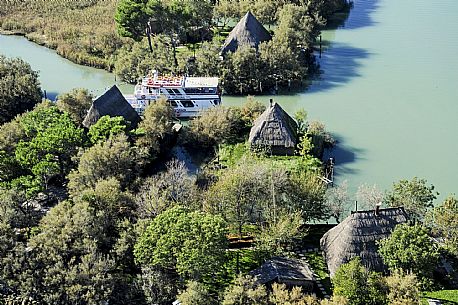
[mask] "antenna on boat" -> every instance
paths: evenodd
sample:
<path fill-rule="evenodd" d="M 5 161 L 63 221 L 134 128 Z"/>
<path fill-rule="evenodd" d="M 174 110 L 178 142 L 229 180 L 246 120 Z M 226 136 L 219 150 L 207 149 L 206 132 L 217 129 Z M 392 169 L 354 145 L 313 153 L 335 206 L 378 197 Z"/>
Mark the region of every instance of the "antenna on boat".
<path fill-rule="evenodd" d="M 151 39 L 151 34 L 152 32 L 151 27 L 151 23 L 152 22 L 148 21 L 147 26 L 145 32 L 146 30 L 146 33 L 148 41 L 150 52 L 153 53 L 153 51 Z"/>

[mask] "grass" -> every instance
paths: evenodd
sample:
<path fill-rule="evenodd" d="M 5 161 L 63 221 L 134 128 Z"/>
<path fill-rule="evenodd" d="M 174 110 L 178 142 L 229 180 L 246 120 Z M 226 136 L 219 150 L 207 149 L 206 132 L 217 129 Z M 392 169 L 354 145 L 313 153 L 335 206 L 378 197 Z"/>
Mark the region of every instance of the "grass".
<path fill-rule="evenodd" d="M 321 167 L 321 162 L 317 159 L 310 157 L 305 158 L 301 156 L 271 156 L 260 154 L 255 154 L 250 150 L 250 146 L 248 142 L 231 145 L 221 145 L 218 154 L 221 165 L 228 167 L 234 167 L 243 157 L 247 156 L 250 158 L 256 159 L 260 162 L 267 161 L 271 162 L 273 168 L 285 169 L 288 171 L 295 171 L 302 168 L 310 168 L 314 167 L 317 168 Z"/>
<path fill-rule="evenodd" d="M 111 70 L 113 64 L 112 56 L 122 45 L 130 42 L 131 40 L 120 37 L 116 32 L 115 22 L 113 18 L 118 0 L 83 0 L 79 1 L 69 0 L 10 0 L 8 1 L 0 1 L 0 29 L 6 32 L 25 35 L 28 39 L 37 43 L 57 50 L 57 53 L 77 63 Z"/>
<path fill-rule="evenodd" d="M 425 292 L 423 294 L 425 298 L 432 298 L 441 300 L 443 305 L 447 305 L 458 304 L 458 290 L 439 290 L 441 291 Z M 427 300 L 423 300 L 423 304 L 427 304 Z"/>

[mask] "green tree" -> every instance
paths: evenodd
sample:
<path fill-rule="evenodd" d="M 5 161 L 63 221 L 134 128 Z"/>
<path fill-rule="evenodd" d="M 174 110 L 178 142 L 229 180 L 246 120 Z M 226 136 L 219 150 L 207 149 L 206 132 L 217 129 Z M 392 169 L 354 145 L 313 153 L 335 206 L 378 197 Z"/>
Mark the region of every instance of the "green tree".
<path fill-rule="evenodd" d="M 151 42 L 153 46 L 153 50 L 151 53 L 148 44 L 147 39 L 145 38 L 139 42 L 132 45 L 127 45 L 120 49 L 116 57 L 115 66 L 115 71 L 116 75 L 126 82 L 135 84 L 140 79 L 146 75 L 152 70 L 156 70 L 162 74 L 169 74 L 173 72 L 170 63 L 172 60 L 172 54 L 168 45 L 170 43 L 169 38 L 163 35 L 158 35 L 151 38 Z"/>
<path fill-rule="evenodd" d="M 84 152 L 80 157 L 77 169 L 72 171 L 68 176 L 69 180 L 68 187 L 72 194 L 77 194 L 87 188 L 91 188 L 95 186 L 99 180 L 103 180 L 113 177 L 117 179 L 124 188 L 134 178 L 137 171 L 137 162 L 138 155 L 130 145 L 127 139 L 127 135 L 119 134 L 108 139 L 107 141 L 98 143 Z"/>
<path fill-rule="evenodd" d="M 433 207 L 433 203 L 439 193 L 433 190 L 436 188 L 432 185 L 427 186 L 427 180 L 415 177 L 411 180 L 401 180 L 398 182 L 393 184 L 392 190 L 387 193 L 385 199 L 386 204 L 393 207 L 403 206 L 408 214 L 413 220 L 420 221 L 423 219 L 428 209 Z"/>
<path fill-rule="evenodd" d="M 38 107 L 33 111 L 28 113 L 21 118 L 20 123 L 25 133 L 25 138 L 18 143 L 15 150 L 15 158 L 20 165 L 29 170 L 40 182 L 45 189 L 47 188 L 48 180 L 55 175 L 59 175 L 63 178 L 70 170 L 73 166 L 72 158 L 83 144 L 83 129 L 77 128 L 67 113 L 62 113 L 54 106 L 44 106 Z"/>
<path fill-rule="evenodd" d="M 121 0 L 118 4 L 115 15 L 115 19 L 117 27 L 118 33 L 122 36 L 130 37 L 138 41 L 140 41 L 144 35 L 146 26 L 149 18 L 146 9 L 147 0 Z"/>
<path fill-rule="evenodd" d="M 98 304 L 105 302 L 116 304 L 124 304 L 128 301 L 135 303 L 134 299 L 129 301 L 129 287 L 134 268 L 132 250 L 135 237 L 132 224 L 133 216 L 132 212 L 133 202 L 131 195 L 121 191 L 119 182 L 113 178 L 109 180 L 99 181 L 93 189 L 86 189 L 78 196 L 74 196 L 73 202 L 66 201 L 58 204 L 41 221 L 38 229 L 39 233 L 31 237 L 28 244 L 29 248 L 28 255 L 30 261 L 31 275 L 27 270 L 22 274 L 17 274 L 18 278 L 24 279 L 23 286 L 29 282 L 34 282 L 33 289 L 38 297 L 46 304 Z"/>
<path fill-rule="evenodd" d="M 75 124 L 81 126 L 84 119 L 92 103 L 93 97 L 88 91 L 87 89 L 80 88 L 78 89 L 74 89 L 67 93 L 62 94 L 57 97 L 57 107 L 63 112 L 67 112 Z"/>
<path fill-rule="evenodd" d="M 246 127 L 251 127 L 256 119 L 266 110 L 266 106 L 257 100 L 252 96 L 248 96 L 246 102 L 242 105 L 240 109 L 242 118 L 245 122 Z"/>
<path fill-rule="evenodd" d="M 156 266 L 176 273 L 184 279 L 197 280 L 205 279 L 216 274 L 221 267 L 224 257 L 224 253 L 226 246 L 226 229 L 224 221 L 218 216 L 209 215 L 199 212 L 189 212 L 183 208 L 178 206 L 165 211 L 153 220 L 137 241 L 134 253 L 137 262 L 145 266 Z"/>
<path fill-rule="evenodd" d="M 137 146 L 147 149 L 153 159 L 157 157 L 161 151 L 161 143 L 165 140 L 167 136 L 171 135 L 173 122 L 174 112 L 173 107 L 167 102 L 166 98 L 161 98 L 149 105 L 145 111 L 144 116 L 138 127 L 138 133 L 142 135 L 136 141 Z"/>
<path fill-rule="evenodd" d="M 234 284 L 228 287 L 224 292 L 223 300 L 222 305 L 268 305 L 268 295 L 266 289 L 263 285 L 256 285 L 255 281 L 252 277 L 244 276 L 240 276 L 236 278 Z"/>
<path fill-rule="evenodd" d="M 100 118 L 95 124 L 90 127 L 88 134 L 89 138 L 94 145 L 99 142 L 108 140 L 110 136 L 125 133 L 127 130 L 127 126 L 125 121 L 123 117 L 111 117 L 107 115 Z"/>
<path fill-rule="evenodd" d="M 178 295 L 177 298 L 180 302 L 180 304 L 185 305 L 210 305 L 215 304 L 215 300 L 210 296 L 210 294 L 204 285 L 198 282 L 194 281 L 187 282 L 187 288 Z"/>
<path fill-rule="evenodd" d="M 288 289 L 285 284 L 274 283 L 272 286 L 272 291 L 269 295 L 269 304 L 274 305 L 319 305 L 319 302 L 316 297 L 309 295 L 303 293 L 301 288 L 298 286 L 293 287 L 292 289 Z"/>
<path fill-rule="evenodd" d="M 189 145 L 206 149 L 213 147 L 217 145 L 226 143 L 231 144 L 238 142 L 240 139 L 241 132 L 245 127 L 244 121 L 239 110 L 231 107 L 218 106 L 206 110 L 201 113 L 201 116 L 195 118 L 190 122 L 189 127 L 183 138 Z"/>
<path fill-rule="evenodd" d="M 170 207 L 176 205 L 182 205 L 186 207 L 192 208 L 199 197 L 195 179 L 188 174 L 187 169 L 184 162 L 173 160 L 166 163 L 167 170 L 145 180 L 141 186 L 137 194 L 136 199 L 137 207 L 139 211 L 140 217 L 149 219 L 157 216 Z"/>
<path fill-rule="evenodd" d="M 403 274 L 402 272 L 396 271 L 385 279 L 389 292 L 387 296 L 388 301 L 390 305 L 417 305 L 421 304 L 420 295 L 419 284 L 415 275 L 413 274 Z"/>
<path fill-rule="evenodd" d="M 385 303 L 386 291 L 384 291 L 384 286 L 381 277 L 377 274 L 368 272 L 364 266 L 362 265 L 359 257 L 355 257 L 349 262 L 340 266 L 337 270 L 332 279 L 333 289 L 333 297 L 345 297 L 348 301 L 348 305 L 380 305 Z"/>
<path fill-rule="evenodd" d="M 259 58 L 255 49 L 248 46 L 244 46 L 238 48 L 234 53 L 230 52 L 224 60 L 221 74 L 222 82 L 224 89 L 231 94 L 242 94 L 252 92 L 260 92 L 260 80 L 263 74 L 263 64 Z"/>
<path fill-rule="evenodd" d="M 291 48 L 293 52 L 302 50 L 306 50 L 310 51 L 316 39 L 320 32 L 320 27 L 324 24 L 324 20 L 319 16 L 319 8 L 312 4 L 313 1 L 308 1 L 308 5 L 287 4 L 283 6 L 278 15 L 277 26 L 273 40 L 274 44 L 282 45 Z"/>
<path fill-rule="evenodd" d="M 432 229 L 432 232 L 436 235 L 443 238 L 445 247 L 448 251 L 458 257 L 458 199 L 454 196 L 448 196 L 440 206 L 436 207 L 428 213 L 428 220 L 427 222 Z"/>
<path fill-rule="evenodd" d="M 38 73 L 32 70 L 29 64 L 18 58 L 14 59 L 10 59 L 4 56 L 0 55 L 0 125 L 11 120 L 17 115 L 29 110 L 32 110 L 35 105 L 41 101 L 41 90 L 38 78 Z"/>
<path fill-rule="evenodd" d="M 429 236 L 426 228 L 420 225 L 415 225 L 411 226 L 407 224 L 401 224 L 396 227 L 389 238 L 380 241 L 379 246 L 379 251 L 385 264 L 393 271 L 400 269 L 406 272 L 411 272 L 421 278 L 427 278 L 432 276 L 432 272 L 438 264 L 439 254 L 437 247 Z"/>

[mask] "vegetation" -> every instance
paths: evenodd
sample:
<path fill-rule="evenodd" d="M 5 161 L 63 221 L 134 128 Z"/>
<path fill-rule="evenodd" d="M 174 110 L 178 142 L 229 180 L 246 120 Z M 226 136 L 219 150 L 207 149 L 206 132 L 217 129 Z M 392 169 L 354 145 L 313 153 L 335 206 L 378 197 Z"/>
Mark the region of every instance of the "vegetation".
<path fill-rule="evenodd" d="M 93 100 L 93 96 L 87 91 L 87 89 L 80 88 L 78 89 L 73 89 L 71 92 L 62 94 L 57 97 L 57 105 L 59 109 L 63 112 L 67 112 L 70 116 L 74 123 L 81 126 L 89 108 L 90 108 Z"/>
<path fill-rule="evenodd" d="M 392 189 L 385 198 L 386 203 L 390 206 L 404 206 L 405 210 L 413 220 L 422 220 L 426 213 L 427 209 L 433 207 L 433 202 L 439 193 L 435 192 L 433 185 L 428 186 L 426 180 L 415 177 L 410 181 L 406 180 L 402 180 L 394 184 Z"/>
<path fill-rule="evenodd" d="M 382 256 L 385 263 L 389 267 L 392 272 L 399 269 L 405 272 L 411 272 L 422 279 L 432 278 L 432 273 L 438 263 L 439 255 L 438 250 L 431 239 L 428 235 L 428 231 L 420 225 L 415 225 L 411 226 L 407 224 L 403 224 L 397 226 L 389 238 L 381 241 L 379 251 Z"/>
<path fill-rule="evenodd" d="M 356 258 L 346 264 L 342 264 L 332 280 L 334 287 L 333 292 L 334 296 L 345 296 L 349 302 L 347 304 L 364 304 L 383 305 L 387 304 L 392 305 L 410 304 L 411 305 L 420 304 L 420 292 L 418 282 L 416 276 L 412 274 L 408 274 L 397 271 L 392 273 L 390 276 L 384 277 L 380 274 L 372 272 L 368 272 L 364 266 L 362 266 L 359 258 Z"/>
<path fill-rule="evenodd" d="M 455 196 L 450 196 L 445 199 L 443 203 L 429 212 L 426 223 L 429 224 L 432 230 L 435 235 L 442 238 L 445 247 L 450 253 L 456 257 L 458 257 L 458 201 Z"/>
<path fill-rule="evenodd" d="M 20 59 L 9 59 L 1 55 L 0 56 L 0 124 L 1 124 L 11 121 L 15 116 L 33 108 L 38 103 L 41 101 L 41 90 L 38 78 L 38 73 L 32 70 L 29 64 Z"/>

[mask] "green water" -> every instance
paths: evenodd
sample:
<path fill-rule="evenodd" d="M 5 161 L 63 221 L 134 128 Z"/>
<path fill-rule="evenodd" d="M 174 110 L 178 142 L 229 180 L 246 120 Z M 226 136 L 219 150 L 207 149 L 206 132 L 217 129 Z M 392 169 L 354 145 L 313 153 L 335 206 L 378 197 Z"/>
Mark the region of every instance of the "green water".
<path fill-rule="evenodd" d="M 356 1 L 348 19 L 342 27 L 334 31 L 324 31 L 323 38 L 329 45 L 319 60 L 323 73 L 305 92 L 288 95 L 279 95 L 274 97 L 290 114 L 303 107 L 309 112 L 309 118 L 323 121 L 339 141 L 337 148 L 332 152 L 337 162 L 337 182 L 347 179 L 353 192 L 361 183 L 377 184 L 381 189 L 389 188 L 394 181 L 415 176 L 423 177 L 436 186 L 442 198 L 450 193 L 458 193 L 458 119 L 458 0 L 427 1 L 423 0 L 366 0 Z M 20 56 L 30 63 L 34 69 L 40 70 L 43 88 L 54 93 L 64 92 L 74 87 L 86 87 L 97 93 L 114 83 L 114 76 L 102 71 L 75 65 L 61 58 L 51 51 L 28 42 L 23 38 L 0 36 L 0 53 L 10 56 Z M 226 96 L 223 101 L 227 106 L 242 103 L 243 98 Z M 122 91 L 130 93 L 132 86 L 124 86 Z M 267 104 L 269 96 L 258 97 Z"/>

